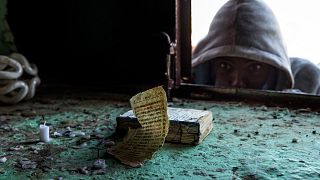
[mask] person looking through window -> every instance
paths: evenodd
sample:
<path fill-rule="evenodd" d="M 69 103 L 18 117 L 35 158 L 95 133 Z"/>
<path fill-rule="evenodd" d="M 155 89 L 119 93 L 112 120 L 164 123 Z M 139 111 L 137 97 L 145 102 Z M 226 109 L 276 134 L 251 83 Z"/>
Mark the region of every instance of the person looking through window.
<path fill-rule="evenodd" d="M 218 87 L 246 88 L 253 89 L 287 91 L 288 89 L 300 91 L 305 93 L 320 94 L 320 69 L 314 64 L 306 59 L 294 57 L 289 58 L 287 52 L 276 17 L 270 8 L 261 0 L 230 0 L 222 6 L 213 19 L 210 26 L 208 34 L 198 43 L 194 50 L 192 55 L 193 79 L 195 83 L 211 85 Z"/>

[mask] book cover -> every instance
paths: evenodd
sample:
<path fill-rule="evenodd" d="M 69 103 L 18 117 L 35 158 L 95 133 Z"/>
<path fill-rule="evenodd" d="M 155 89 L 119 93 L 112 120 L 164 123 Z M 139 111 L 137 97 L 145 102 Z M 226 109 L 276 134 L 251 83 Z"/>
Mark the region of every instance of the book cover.
<path fill-rule="evenodd" d="M 213 117 L 211 111 L 203 110 L 192 109 L 180 108 L 176 108 L 168 107 L 168 110 L 167 110 L 170 123 L 168 135 L 167 135 L 165 140 L 166 142 L 187 144 L 191 144 L 195 145 L 200 144 L 203 140 L 211 131 L 213 127 L 213 122 L 212 124 Z M 132 110 L 130 110 L 117 117 L 117 133 L 123 134 L 127 131 L 129 127 L 133 129 L 141 127 L 137 119 L 134 115 Z"/>

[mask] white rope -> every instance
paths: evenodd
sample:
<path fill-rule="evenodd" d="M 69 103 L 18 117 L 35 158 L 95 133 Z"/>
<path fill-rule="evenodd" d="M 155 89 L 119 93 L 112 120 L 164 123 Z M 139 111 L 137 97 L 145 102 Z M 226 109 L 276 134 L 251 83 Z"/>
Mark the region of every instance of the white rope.
<path fill-rule="evenodd" d="M 13 59 L 10 58 L 6 56 L 0 56 L 0 79 L 16 79 L 20 77 L 22 75 L 23 71 L 21 64 Z"/>
<path fill-rule="evenodd" d="M 30 65 L 26 58 L 22 54 L 16 53 L 12 53 L 10 56 L 11 58 L 16 60 L 17 61 L 21 64 L 24 71 L 30 75 L 36 76 L 38 72 L 38 71 L 37 67 L 33 64 Z"/>
<path fill-rule="evenodd" d="M 9 57 L 5 56 L 0 56 L 0 102 L 8 104 L 14 104 L 19 102 L 24 99 L 27 100 L 33 98 L 35 94 L 36 88 L 40 83 L 40 79 L 37 75 L 38 71 L 37 67 L 33 64 L 30 65 L 26 58 L 22 55 L 17 53 L 12 53 Z M 29 75 L 34 76 L 29 80 L 21 79 L 23 72 Z"/>
<path fill-rule="evenodd" d="M 39 77 L 36 77 L 32 78 L 32 79 L 28 81 L 28 85 L 29 89 L 28 93 L 25 98 L 26 99 L 28 100 L 29 99 L 33 98 L 35 94 L 36 88 L 41 82 L 41 81 Z"/>
<path fill-rule="evenodd" d="M 19 102 L 26 97 L 27 94 L 29 89 L 27 84 L 25 82 L 16 80 L 12 80 L 14 81 L 11 81 L 3 87 L 0 90 L 0 101 L 4 103 L 10 104 L 14 104 Z"/>

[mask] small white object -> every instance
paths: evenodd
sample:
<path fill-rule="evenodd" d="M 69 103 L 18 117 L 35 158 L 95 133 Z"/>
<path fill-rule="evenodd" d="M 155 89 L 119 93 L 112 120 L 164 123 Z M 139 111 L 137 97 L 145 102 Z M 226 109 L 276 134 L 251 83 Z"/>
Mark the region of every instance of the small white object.
<path fill-rule="evenodd" d="M 56 137 L 62 137 L 62 134 L 58 132 L 54 132 L 53 136 Z"/>
<path fill-rule="evenodd" d="M 70 127 L 69 126 L 67 127 L 66 128 L 67 131 L 72 131 Z"/>
<path fill-rule="evenodd" d="M 47 126 L 45 125 L 46 121 L 43 125 L 40 125 L 40 140 L 44 142 L 48 142 L 50 141 L 49 132 L 49 126 Z"/>
<path fill-rule="evenodd" d="M 85 136 L 85 133 L 80 131 L 74 131 L 70 133 L 69 136 L 70 137 L 76 137 L 81 136 Z"/>
<path fill-rule="evenodd" d="M 2 157 L 1 159 L 0 157 L 0 163 L 4 163 L 8 160 L 7 159 L 6 157 Z"/>

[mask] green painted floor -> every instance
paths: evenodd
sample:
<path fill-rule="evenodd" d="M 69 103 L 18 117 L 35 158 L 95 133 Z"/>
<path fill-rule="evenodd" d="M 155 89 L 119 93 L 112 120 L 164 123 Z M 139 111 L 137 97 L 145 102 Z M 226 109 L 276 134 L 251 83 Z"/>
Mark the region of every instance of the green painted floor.
<path fill-rule="evenodd" d="M 291 109 L 275 107 L 256 106 L 239 102 L 211 102 L 182 100 L 176 99 L 169 106 L 212 110 L 214 117 L 214 127 L 212 132 L 199 146 L 192 146 L 167 143 L 148 161 L 141 168 L 128 168 L 105 154 L 105 149 L 111 144 L 108 137 L 114 133 L 115 127 L 115 118 L 120 114 L 130 109 L 128 97 L 103 93 L 76 93 L 66 92 L 59 95 L 44 95 L 40 93 L 36 98 L 31 101 L 12 106 L 0 106 L 0 160 L 6 158 L 6 162 L 0 162 L 0 179 L 124 179 L 320 179 L 320 113 L 311 111 L 307 109 Z M 65 133 L 67 128 L 84 136 L 65 136 L 54 138 L 47 144 L 39 143 L 39 124 L 43 122 L 42 115 L 50 127 L 50 133 L 56 132 Z M 93 164 L 98 158 L 105 159 L 106 169 L 94 169 Z M 21 161 L 28 162 L 22 166 Z"/>

